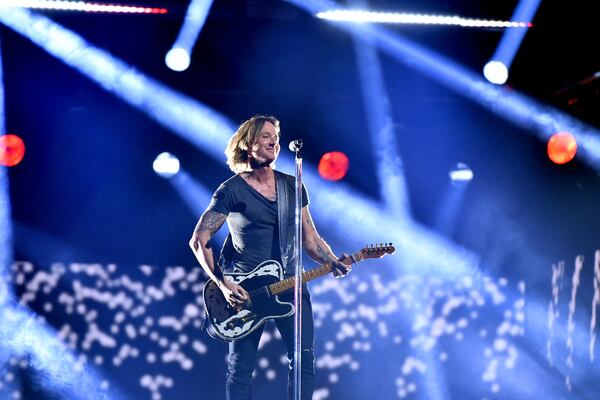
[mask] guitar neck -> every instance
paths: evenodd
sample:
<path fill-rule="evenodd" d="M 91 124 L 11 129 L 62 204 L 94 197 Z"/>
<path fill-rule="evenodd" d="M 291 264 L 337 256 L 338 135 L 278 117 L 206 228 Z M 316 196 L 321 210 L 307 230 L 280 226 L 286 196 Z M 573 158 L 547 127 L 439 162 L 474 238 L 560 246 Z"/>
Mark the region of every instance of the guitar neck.
<path fill-rule="evenodd" d="M 308 282 L 332 272 L 333 269 L 330 262 L 327 262 L 315 268 L 305 272 L 302 275 L 302 282 Z M 295 286 L 295 277 L 291 277 L 269 285 L 270 292 L 274 295 L 287 291 Z M 362 252 L 357 252 L 343 260 L 340 261 L 347 265 L 351 265 L 354 261 L 356 263 L 363 260 Z"/>

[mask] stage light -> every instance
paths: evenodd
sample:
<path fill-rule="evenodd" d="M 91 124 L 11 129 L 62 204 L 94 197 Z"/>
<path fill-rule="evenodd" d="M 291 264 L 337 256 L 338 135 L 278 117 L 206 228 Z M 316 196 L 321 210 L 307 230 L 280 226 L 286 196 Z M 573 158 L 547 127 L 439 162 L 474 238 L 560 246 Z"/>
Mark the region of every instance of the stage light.
<path fill-rule="evenodd" d="M 12 134 L 8 134 L 0 136 L 0 165 L 10 167 L 15 166 L 21 162 L 24 156 L 25 152 L 25 146 L 23 140 L 19 136 Z"/>
<path fill-rule="evenodd" d="M 559 164 L 564 164 L 572 160 L 575 156 L 577 149 L 577 143 L 575 138 L 570 132 L 559 132 L 552 135 L 548 141 L 547 146 L 547 153 L 552 162 Z"/>
<path fill-rule="evenodd" d="M 180 163 L 178 159 L 173 155 L 167 152 L 163 152 L 157 156 L 153 163 L 153 168 L 156 173 L 160 176 L 164 178 L 169 178 L 175 175 L 179 172 L 180 167 Z"/>
<path fill-rule="evenodd" d="M 80 1 L 39 0 L 5 0 L 0 3 L 0 8 L 18 7 L 22 8 L 43 9 L 65 11 L 71 11 L 113 13 L 157 14 L 165 14 L 169 12 L 166 8 L 146 7 L 130 5 L 103 4 Z"/>
<path fill-rule="evenodd" d="M 532 24 L 525 22 L 506 21 L 465 18 L 457 16 L 434 15 L 405 13 L 381 12 L 358 10 L 331 10 L 316 13 L 317 18 L 336 21 L 363 23 L 384 23 L 407 24 L 443 25 L 452 26 L 495 28 L 528 28 Z"/>
<path fill-rule="evenodd" d="M 190 64 L 190 55 L 200 33 L 207 19 L 213 0 L 192 0 L 188 7 L 183 25 L 174 44 L 167 54 L 165 60 L 168 67 L 173 70 L 180 72 L 186 70 Z"/>
<path fill-rule="evenodd" d="M 166 64 L 171 70 L 179 72 L 186 70 L 190 64 L 190 55 L 186 49 L 178 47 L 170 49 L 165 57 Z"/>
<path fill-rule="evenodd" d="M 491 83 L 498 85 L 502 85 L 507 82 L 508 76 L 508 70 L 507 66 L 503 63 L 499 61 L 490 61 L 484 66 L 483 73 L 486 79 Z"/>
<path fill-rule="evenodd" d="M 335 151 L 326 153 L 321 157 L 318 168 L 319 175 L 323 178 L 327 180 L 335 181 L 343 179 L 346 175 L 349 166 L 349 162 L 348 158 L 344 153 Z"/>
<path fill-rule="evenodd" d="M 469 168 L 467 164 L 463 163 L 458 163 L 449 173 L 450 180 L 454 183 L 465 182 L 470 182 L 474 176 L 473 171 Z"/>
<path fill-rule="evenodd" d="M 506 29 L 503 33 L 499 44 L 488 65 L 493 62 L 500 62 L 506 70 L 506 75 L 508 78 L 508 71 L 521 44 L 527 31 L 524 29 Z M 539 6 L 541 0 L 520 0 L 512 16 L 512 20 L 527 21 L 532 21 Z M 489 78 L 484 69 L 484 76 L 491 82 L 497 84 L 504 84 L 505 78 L 503 82 L 499 83 Z"/>

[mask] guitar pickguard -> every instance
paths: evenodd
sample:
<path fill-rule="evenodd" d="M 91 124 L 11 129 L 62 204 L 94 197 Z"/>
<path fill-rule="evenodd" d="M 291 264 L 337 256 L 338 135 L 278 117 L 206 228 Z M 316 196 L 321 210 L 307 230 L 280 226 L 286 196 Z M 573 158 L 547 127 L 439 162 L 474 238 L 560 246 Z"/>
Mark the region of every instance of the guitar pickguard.
<path fill-rule="evenodd" d="M 277 262 L 273 260 L 267 260 L 259 265 L 256 269 L 248 273 L 235 273 L 225 274 L 225 278 L 229 280 L 239 284 L 244 281 L 250 279 L 257 277 L 267 276 L 271 276 L 280 280 L 282 277 L 282 269 L 281 265 Z"/>

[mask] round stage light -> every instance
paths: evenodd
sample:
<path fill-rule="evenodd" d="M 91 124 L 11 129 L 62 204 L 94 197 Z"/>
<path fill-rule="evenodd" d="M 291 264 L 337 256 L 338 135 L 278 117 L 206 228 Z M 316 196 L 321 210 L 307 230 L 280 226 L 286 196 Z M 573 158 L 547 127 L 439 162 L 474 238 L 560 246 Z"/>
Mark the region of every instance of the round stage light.
<path fill-rule="evenodd" d="M 164 178 L 169 178 L 173 176 L 179 172 L 180 167 L 180 163 L 178 159 L 172 154 L 167 152 L 163 152 L 157 156 L 153 163 L 153 168 L 156 173 L 160 176 Z"/>
<path fill-rule="evenodd" d="M 559 164 L 564 164 L 570 161 L 575 157 L 577 149 L 577 143 L 575 138 L 570 132 L 559 132 L 552 135 L 548 141 L 547 146 L 547 153 L 552 162 Z"/>
<path fill-rule="evenodd" d="M 179 72 L 186 70 L 190 64 L 190 55 L 188 51 L 183 48 L 179 47 L 175 47 L 170 49 L 166 55 L 165 58 L 166 65 L 172 70 Z"/>
<path fill-rule="evenodd" d="M 449 173 L 450 180 L 454 183 L 465 182 L 470 182 L 474 176 L 473 172 L 467 164 L 463 163 L 458 163 Z"/>
<path fill-rule="evenodd" d="M 345 177 L 349 167 L 349 158 L 342 152 L 335 151 L 326 153 L 322 156 L 318 166 L 318 171 L 321 177 L 327 180 L 335 181 L 343 179 Z"/>
<path fill-rule="evenodd" d="M 484 66 L 483 73 L 486 79 L 490 82 L 497 85 L 502 85 L 507 82 L 508 76 L 508 69 L 505 64 L 499 61 L 490 61 Z"/>
<path fill-rule="evenodd" d="M 25 152 L 25 146 L 23 140 L 19 136 L 12 134 L 8 134 L 0 136 L 0 165 L 11 167 L 16 165 L 20 163 L 24 156 Z"/>

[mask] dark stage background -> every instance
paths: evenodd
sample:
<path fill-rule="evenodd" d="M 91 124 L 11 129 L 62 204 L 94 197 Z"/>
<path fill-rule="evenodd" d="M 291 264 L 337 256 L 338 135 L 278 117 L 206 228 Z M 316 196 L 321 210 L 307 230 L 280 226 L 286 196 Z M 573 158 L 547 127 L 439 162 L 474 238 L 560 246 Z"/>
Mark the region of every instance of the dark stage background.
<path fill-rule="evenodd" d="M 548 160 L 544 139 L 435 79 L 410 59 L 400 62 L 385 51 L 377 53 L 388 101 L 364 95 L 357 56 L 360 48 L 350 34 L 288 2 L 271 0 L 215 1 L 194 49 L 190 69 L 174 73 L 163 62 L 179 31 L 189 1 L 148 1 L 142 4 L 169 8 L 166 15 L 102 14 L 33 10 L 81 36 L 85 40 L 184 96 L 205 105 L 227 118 L 233 127 L 254 114 L 273 114 L 281 120 L 283 154 L 290 139 L 303 138 L 305 167 L 311 174 L 325 151 L 343 151 L 351 161 L 344 181 L 307 180 L 315 224 L 336 253 L 355 252 L 368 243 L 395 242 L 397 254 L 361 263 L 347 279 L 325 278 L 310 284 L 317 327 L 317 399 L 596 399 L 600 390 L 595 318 L 600 291 L 594 284 L 595 251 L 600 248 L 600 178 L 598 167 L 580 157 L 561 167 Z M 17 303 L 2 314 L 0 399 L 124 398 L 129 399 L 224 399 L 226 345 L 210 339 L 200 329 L 204 318 L 201 290 L 205 278 L 187 244 L 194 226 L 216 186 L 230 176 L 220 142 L 203 148 L 153 118 L 152 112 L 126 101 L 4 24 L 0 24 L 6 132 L 21 135 L 28 150 L 21 164 L 8 169 L 14 260 L 4 277 Z M 551 105 L 599 129 L 598 82 L 579 83 L 600 71 L 600 58 L 595 42 L 600 34 L 591 3 L 577 0 L 568 2 L 542 2 L 512 66 L 507 92 L 525 94 L 538 104 Z M 388 30 L 479 74 L 499 43 L 503 30 L 430 26 L 389 26 Z M 370 8 L 510 20 L 517 1 L 372 1 Z M 283 399 L 288 364 L 273 325 L 268 324 L 257 363 L 254 391 L 256 399 Z M 153 159 L 165 150 L 177 156 L 184 172 L 168 181 L 152 170 Z M 381 141 L 373 134 L 369 111 L 379 104 L 390 110 L 387 121 L 393 140 Z M 450 184 L 447 172 L 461 161 L 475 172 L 471 184 L 458 188 Z M 386 192 L 405 188 L 405 213 L 386 206 Z M 377 167 L 383 151 L 393 154 L 392 175 L 405 181 L 383 179 Z M 472 269 L 454 264 L 456 257 L 467 260 Z M 285 161 L 278 169 L 294 174 Z M 315 267 L 305 256 L 306 268 Z"/>

